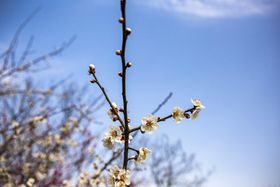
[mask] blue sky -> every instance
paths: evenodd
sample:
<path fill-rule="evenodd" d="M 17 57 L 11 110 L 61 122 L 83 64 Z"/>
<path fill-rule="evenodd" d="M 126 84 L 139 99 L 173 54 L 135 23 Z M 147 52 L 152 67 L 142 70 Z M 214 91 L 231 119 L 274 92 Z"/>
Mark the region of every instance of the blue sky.
<path fill-rule="evenodd" d="M 273 185 L 280 185 L 280 118 L 279 111 L 280 97 L 279 93 L 280 69 L 280 26 L 279 1 L 245 0 L 206 0 L 202 1 L 188 0 L 128 0 L 128 25 L 132 28 L 133 32 L 128 42 L 127 59 L 133 61 L 133 66 L 128 73 L 128 94 L 130 113 L 134 124 L 139 124 L 141 118 L 153 110 L 171 90 L 174 94 L 169 103 L 160 111 L 159 115 L 169 114 L 173 106 L 191 107 L 190 98 L 200 98 L 207 107 L 198 120 L 194 121 L 185 121 L 178 125 L 171 121 L 161 126 L 156 135 L 167 134 L 173 139 L 181 139 L 186 150 L 197 154 L 197 158 L 205 169 L 215 167 L 215 172 L 208 182 L 207 187 L 267 187 Z M 77 35 L 77 39 L 71 47 L 55 60 L 52 67 L 43 78 L 49 81 L 64 77 L 72 73 L 72 79 L 82 85 L 88 82 L 87 68 L 89 63 L 95 63 L 99 78 L 104 84 L 109 94 L 117 103 L 121 103 L 121 87 L 117 72 L 121 70 L 119 58 L 115 56 L 114 51 L 120 47 L 121 39 L 121 33 L 120 26 L 117 21 L 120 15 L 118 1 L 85 0 L 80 1 L 0 0 L 0 51 L 8 43 L 17 27 L 36 7 L 40 6 L 41 10 L 24 31 L 21 38 L 22 43 L 31 35 L 35 35 L 35 43 L 34 48 L 37 54 L 48 51 L 69 38 L 73 35 Z M 99 91 L 96 88 L 92 88 L 93 94 Z M 101 114 L 99 118 L 110 121 Z"/>

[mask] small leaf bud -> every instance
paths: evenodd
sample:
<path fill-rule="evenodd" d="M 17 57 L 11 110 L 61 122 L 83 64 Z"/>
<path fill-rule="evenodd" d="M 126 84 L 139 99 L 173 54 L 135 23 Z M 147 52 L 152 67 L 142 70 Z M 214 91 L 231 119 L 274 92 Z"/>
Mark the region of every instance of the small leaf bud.
<path fill-rule="evenodd" d="M 122 53 L 122 51 L 120 50 L 116 50 L 116 55 L 121 55 Z"/>
<path fill-rule="evenodd" d="M 117 121 L 118 118 L 116 117 L 118 116 L 114 116 L 112 120 L 113 122 Z"/>
<path fill-rule="evenodd" d="M 189 115 L 186 111 L 184 114 L 184 116 L 188 119 L 190 119 L 190 113 Z"/>
<path fill-rule="evenodd" d="M 119 18 L 119 23 L 124 23 L 124 18 L 122 17 Z"/>
<path fill-rule="evenodd" d="M 126 28 L 125 30 L 127 35 L 130 35 L 132 31 L 130 28 Z"/>
<path fill-rule="evenodd" d="M 132 66 L 132 64 L 133 63 L 129 62 L 126 64 L 126 68 L 127 66 L 128 68 Z"/>

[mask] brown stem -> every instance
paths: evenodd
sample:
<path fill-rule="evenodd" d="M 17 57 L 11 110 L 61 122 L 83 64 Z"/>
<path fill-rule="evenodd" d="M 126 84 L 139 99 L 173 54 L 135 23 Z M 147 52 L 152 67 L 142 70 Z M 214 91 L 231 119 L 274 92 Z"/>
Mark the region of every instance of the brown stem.
<path fill-rule="evenodd" d="M 95 82 L 98 86 L 102 92 L 105 97 L 106 100 L 110 106 L 112 110 L 116 110 L 115 109 L 112 103 L 105 90 L 103 86 L 102 86 L 97 78 L 96 74 L 94 72 L 90 74 L 94 75 L 93 76 L 95 80 Z M 115 116 L 116 115 L 119 122 L 121 123 L 122 127 L 126 128 L 125 127 L 125 125 L 123 121 L 117 112 L 115 112 Z"/>
<path fill-rule="evenodd" d="M 107 161 L 104 165 L 99 171 L 99 173 L 98 173 L 91 178 L 93 179 L 97 179 L 102 173 L 102 172 L 108 168 L 108 166 L 110 166 L 113 161 L 117 159 L 115 158 L 118 158 L 122 152 L 122 150 L 120 150 L 118 151 L 113 153 L 113 155 L 111 159 Z"/>
<path fill-rule="evenodd" d="M 139 152 L 139 150 L 129 147 L 127 148 L 134 151 L 138 154 Z"/>
<path fill-rule="evenodd" d="M 124 148 L 124 152 L 123 169 L 127 169 L 128 157 L 129 137 L 128 117 L 127 104 L 128 103 L 126 95 L 126 67 L 127 69 L 125 57 L 126 48 L 127 36 L 128 36 L 126 32 L 126 0 L 121 0 L 120 3 L 121 10 L 121 14 L 123 19 L 122 24 L 122 35 L 123 33 L 122 42 L 121 56 L 122 70 L 122 93 L 123 103 L 124 113 L 123 111 L 124 116 L 124 120 L 125 126 L 124 130 L 125 138 Z"/>

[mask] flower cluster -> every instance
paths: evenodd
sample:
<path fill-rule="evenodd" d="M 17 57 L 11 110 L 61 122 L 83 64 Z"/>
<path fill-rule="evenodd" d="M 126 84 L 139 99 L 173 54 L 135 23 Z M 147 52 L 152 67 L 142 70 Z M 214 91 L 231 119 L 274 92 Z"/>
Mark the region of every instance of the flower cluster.
<path fill-rule="evenodd" d="M 108 182 L 110 186 L 115 187 L 127 187 L 125 186 L 130 185 L 130 172 L 129 170 L 121 169 L 117 166 L 113 166 L 110 170 L 109 174 L 109 178 Z"/>

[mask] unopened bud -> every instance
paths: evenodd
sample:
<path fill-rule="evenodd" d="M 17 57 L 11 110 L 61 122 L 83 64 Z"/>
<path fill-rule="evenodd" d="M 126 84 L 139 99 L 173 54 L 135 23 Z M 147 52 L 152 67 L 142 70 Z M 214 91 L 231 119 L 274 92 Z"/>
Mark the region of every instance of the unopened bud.
<path fill-rule="evenodd" d="M 129 35 L 130 35 L 132 31 L 131 28 L 126 28 L 126 30 L 125 30 L 128 36 Z"/>
<path fill-rule="evenodd" d="M 124 110 L 121 106 L 119 109 L 120 112 L 124 112 Z"/>
<path fill-rule="evenodd" d="M 122 72 L 119 72 L 118 74 L 121 78 L 123 76 Z"/>
<path fill-rule="evenodd" d="M 129 123 L 132 121 L 128 118 L 127 121 Z"/>
<path fill-rule="evenodd" d="M 92 64 L 90 64 L 89 67 L 88 72 L 91 74 L 95 73 L 95 66 Z"/>
<path fill-rule="evenodd" d="M 143 135 L 145 132 L 145 131 L 141 129 L 140 130 L 140 131 Z"/>
<path fill-rule="evenodd" d="M 113 120 L 113 122 L 117 121 L 118 117 L 117 119 L 117 116 L 114 116 L 112 120 Z"/>
<path fill-rule="evenodd" d="M 124 18 L 122 17 L 120 18 L 119 19 L 119 23 L 124 23 Z"/>
<path fill-rule="evenodd" d="M 188 120 L 190 117 L 190 113 L 189 115 L 186 111 L 184 114 L 184 115 Z"/>
<path fill-rule="evenodd" d="M 116 50 L 116 55 L 121 55 L 122 53 L 122 51 L 120 50 Z"/>
<path fill-rule="evenodd" d="M 132 65 L 131 61 L 130 63 L 129 61 L 126 65 L 126 67 L 131 67 Z"/>
<path fill-rule="evenodd" d="M 90 82 L 94 84 L 95 82 L 96 84 L 96 80 L 91 80 Z"/>

